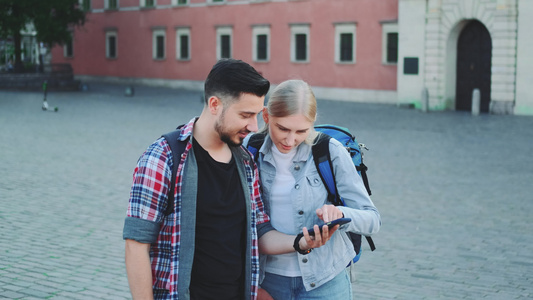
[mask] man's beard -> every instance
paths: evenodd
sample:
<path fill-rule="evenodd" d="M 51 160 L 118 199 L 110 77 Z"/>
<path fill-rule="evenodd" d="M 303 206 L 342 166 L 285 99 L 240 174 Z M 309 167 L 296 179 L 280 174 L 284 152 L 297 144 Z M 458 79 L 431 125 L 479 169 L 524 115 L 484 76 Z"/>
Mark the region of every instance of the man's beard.
<path fill-rule="evenodd" d="M 234 147 L 242 145 L 243 141 L 243 139 L 239 137 L 239 141 L 235 142 L 232 138 L 233 134 L 229 132 L 227 132 L 223 126 L 225 119 L 225 111 L 223 111 L 221 116 L 219 120 L 215 123 L 215 130 L 219 135 L 220 139 L 227 144 Z"/>

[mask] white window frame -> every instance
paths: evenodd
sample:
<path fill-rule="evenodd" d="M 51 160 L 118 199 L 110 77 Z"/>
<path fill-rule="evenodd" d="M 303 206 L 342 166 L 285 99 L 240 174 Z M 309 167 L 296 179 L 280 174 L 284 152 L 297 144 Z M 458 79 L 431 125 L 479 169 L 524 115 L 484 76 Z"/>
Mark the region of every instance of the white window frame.
<path fill-rule="evenodd" d="M 68 45 L 66 42 L 63 46 L 63 54 L 65 58 L 70 58 L 74 57 L 74 36 L 73 32 L 70 32 L 71 38 L 70 42 L 68 42 L 70 45 L 72 49 L 72 55 L 68 55 Z M 25 51 L 21 52 L 24 53 L 24 52 Z"/>
<path fill-rule="evenodd" d="M 155 60 L 165 60 L 166 58 L 166 46 L 167 42 L 166 33 L 166 29 L 164 28 L 156 28 L 152 29 L 152 50 L 153 50 L 152 54 L 152 58 Z M 163 36 L 163 57 L 157 57 L 157 37 L 159 36 Z"/>
<path fill-rule="evenodd" d="M 174 6 L 184 6 L 189 5 L 189 0 L 185 0 L 185 3 L 181 3 L 180 5 L 179 0 L 172 0 L 171 5 Z"/>
<path fill-rule="evenodd" d="M 208 0 L 208 4 L 212 4 L 216 5 L 219 4 L 223 4 L 227 2 L 227 0 L 219 0 L 221 1 L 215 0 Z"/>
<path fill-rule="evenodd" d="M 142 8 L 146 8 L 146 7 L 150 8 L 158 6 L 157 5 L 157 0 L 153 0 L 154 2 L 153 6 L 146 6 L 146 1 L 148 0 L 140 0 L 140 7 Z"/>
<path fill-rule="evenodd" d="M 310 25 L 308 24 L 292 24 L 291 26 L 290 24 L 291 35 L 291 39 L 290 52 L 291 62 L 300 63 L 309 63 L 310 61 Z M 306 36 L 306 59 L 304 60 L 296 60 L 296 35 L 298 35 L 299 34 L 305 34 Z"/>
<path fill-rule="evenodd" d="M 399 33 L 399 27 L 397 22 L 390 22 L 386 23 L 382 23 L 382 63 L 386 65 L 397 65 L 398 63 L 399 62 L 393 63 L 395 62 L 388 62 L 387 60 L 388 52 L 387 54 L 388 46 L 388 41 L 387 37 L 388 33 Z M 399 44 L 399 39 L 398 42 Z"/>
<path fill-rule="evenodd" d="M 335 58 L 335 63 L 342 64 L 355 64 L 356 60 L 356 23 L 339 23 L 335 25 L 335 55 L 334 60 Z M 346 33 L 351 34 L 353 38 L 352 41 L 352 60 L 348 61 L 341 61 L 341 53 L 340 55 L 341 47 L 341 35 Z"/>
<path fill-rule="evenodd" d="M 64 57 L 69 58 L 75 57 L 74 56 L 74 52 L 73 41 L 73 37 L 70 42 L 67 43 L 70 43 L 70 47 L 72 48 L 71 51 L 72 49 L 72 54 L 70 55 L 68 55 L 68 45 L 66 42 L 65 45 L 63 47 L 63 51 Z"/>
<path fill-rule="evenodd" d="M 179 60 L 183 61 L 187 61 L 191 60 L 191 39 L 190 28 L 188 27 L 180 27 L 176 28 L 176 59 Z M 182 58 L 181 55 L 181 40 L 180 36 L 181 36 L 184 35 L 188 36 L 188 55 L 186 58 Z"/>
<path fill-rule="evenodd" d="M 222 42 L 221 37 L 224 35 L 229 35 L 230 37 L 230 41 L 229 58 L 233 58 L 233 28 L 230 26 L 220 26 L 216 28 L 216 56 L 217 60 L 223 59 L 222 58 Z"/>
<path fill-rule="evenodd" d="M 271 40 L 270 29 L 270 25 L 253 25 L 252 30 L 252 55 L 253 61 L 258 62 L 269 62 L 270 60 L 270 46 Z M 258 54 L 257 48 L 258 46 L 258 36 L 261 35 L 265 35 L 267 36 L 267 40 L 266 59 L 259 59 L 257 54 Z"/>
<path fill-rule="evenodd" d="M 87 10 L 85 10 L 84 4 L 84 0 L 79 0 L 79 6 L 82 11 L 89 12 L 92 10 L 92 2 L 91 0 L 87 0 L 89 4 L 89 9 Z"/>
<path fill-rule="evenodd" d="M 109 5 L 109 1 L 111 0 L 104 0 L 104 5 L 105 9 L 117 9 L 117 11 L 120 7 L 120 1 L 118 0 L 116 0 L 116 8 L 110 8 Z"/>
<path fill-rule="evenodd" d="M 108 30 L 110 31 L 106 31 L 105 37 L 106 41 L 105 40 L 106 50 L 106 58 L 109 59 L 117 59 L 118 57 L 118 44 L 117 31 L 115 30 Z M 112 35 L 115 39 L 115 56 L 113 57 L 110 56 L 110 52 L 109 37 L 111 37 Z"/>

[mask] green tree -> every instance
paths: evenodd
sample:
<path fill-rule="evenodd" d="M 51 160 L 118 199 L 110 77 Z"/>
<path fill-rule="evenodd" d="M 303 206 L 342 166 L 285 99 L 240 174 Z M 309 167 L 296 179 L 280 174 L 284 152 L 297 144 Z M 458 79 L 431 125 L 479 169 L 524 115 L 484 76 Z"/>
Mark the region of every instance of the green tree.
<path fill-rule="evenodd" d="M 13 36 L 15 51 L 15 71 L 21 71 L 23 68 L 21 58 L 21 30 L 24 30 L 28 24 L 33 24 L 37 33 L 37 40 L 52 46 L 55 44 L 63 44 L 71 41 L 71 28 L 75 26 L 82 26 L 85 21 L 85 13 L 79 6 L 79 0 L 0 0 L 0 37 Z"/>

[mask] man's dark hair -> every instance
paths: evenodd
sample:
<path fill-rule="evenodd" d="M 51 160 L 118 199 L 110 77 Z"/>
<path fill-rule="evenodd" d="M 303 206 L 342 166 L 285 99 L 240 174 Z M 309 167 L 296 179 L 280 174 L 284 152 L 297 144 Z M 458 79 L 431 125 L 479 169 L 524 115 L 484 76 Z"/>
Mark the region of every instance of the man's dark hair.
<path fill-rule="evenodd" d="M 270 85 L 269 81 L 260 74 L 251 66 L 247 63 L 243 61 L 234 59 L 221 59 L 213 67 L 205 81 L 204 88 L 204 102 L 206 103 L 211 96 L 216 96 L 220 98 L 223 103 L 227 103 L 237 99 L 243 93 L 253 94 L 260 97 L 266 95 L 269 89 Z"/>

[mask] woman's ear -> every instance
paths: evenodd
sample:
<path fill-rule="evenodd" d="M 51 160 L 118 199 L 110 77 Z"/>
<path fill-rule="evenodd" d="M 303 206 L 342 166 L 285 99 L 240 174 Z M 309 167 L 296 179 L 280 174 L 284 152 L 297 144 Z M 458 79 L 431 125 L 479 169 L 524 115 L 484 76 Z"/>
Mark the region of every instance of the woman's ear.
<path fill-rule="evenodd" d="M 268 114 L 268 109 L 265 107 L 264 107 L 262 112 L 263 112 L 262 114 L 264 122 L 268 124 L 269 115 Z"/>

